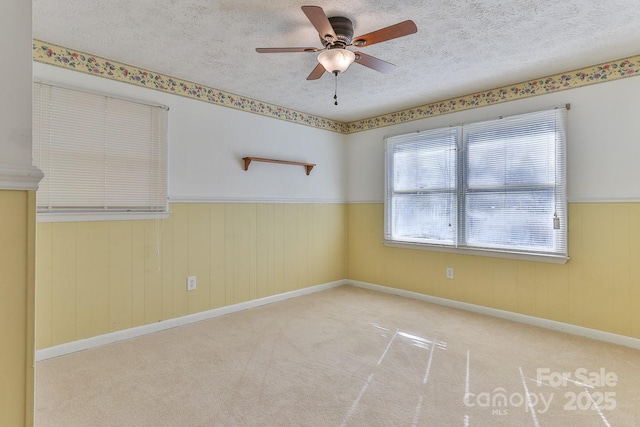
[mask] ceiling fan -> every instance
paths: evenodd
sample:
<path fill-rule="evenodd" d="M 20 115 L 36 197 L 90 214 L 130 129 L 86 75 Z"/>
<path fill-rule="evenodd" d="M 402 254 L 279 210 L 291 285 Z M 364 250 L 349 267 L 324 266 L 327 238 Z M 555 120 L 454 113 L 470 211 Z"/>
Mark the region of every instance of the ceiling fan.
<path fill-rule="evenodd" d="M 418 32 L 414 21 L 408 20 L 353 38 L 354 33 L 352 21 L 343 16 L 328 17 L 320 6 L 302 6 L 301 9 L 318 32 L 323 48 L 305 47 L 256 48 L 256 52 L 261 53 L 319 52 L 317 59 L 319 63 L 309 75 L 306 80 L 315 80 L 321 78 L 325 71 L 334 74 L 336 78 L 338 74 L 347 70 L 350 65 L 354 62 L 380 72 L 387 73 L 394 69 L 395 65 L 377 58 L 358 51 L 353 51 L 347 48 L 352 46 L 360 48 L 412 34 Z M 337 94 L 334 98 L 337 106 Z"/>

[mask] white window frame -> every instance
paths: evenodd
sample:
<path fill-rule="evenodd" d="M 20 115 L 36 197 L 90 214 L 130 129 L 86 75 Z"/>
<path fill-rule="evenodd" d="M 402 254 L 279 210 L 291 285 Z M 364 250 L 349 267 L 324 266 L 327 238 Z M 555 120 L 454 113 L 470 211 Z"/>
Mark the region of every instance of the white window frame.
<path fill-rule="evenodd" d="M 34 164 L 46 174 L 36 195 L 37 203 L 37 221 L 44 222 L 148 219 L 166 218 L 168 214 L 168 108 L 161 105 L 152 105 L 142 102 L 60 85 L 35 81 L 34 86 L 33 120 L 34 124 L 33 152 Z"/>
<path fill-rule="evenodd" d="M 491 121 L 467 124 L 390 137 L 385 139 L 385 177 L 384 242 L 387 246 L 455 253 L 557 263 L 566 263 L 568 259 L 566 176 L 566 107 L 530 113 Z M 467 146 L 470 134 L 476 129 L 485 126 L 504 126 L 507 131 L 509 120 L 535 120 L 545 116 L 556 117 L 555 141 L 552 154 L 556 161 L 553 167 L 552 182 L 528 190 L 526 184 L 522 187 L 504 185 L 499 188 L 469 188 L 468 181 L 469 150 Z M 523 191 L 552 192 L 553 208 L 557 220 L 552 216 L 538 217 L 552 228 L 553 241 L 552 248 L 531 250 L 525 246 L 519 247 L 504 244 L 490 245 L 467 245 L 465 230 L 470 209 L 467 205 L 467 197 L 478 191 L 497 191 L 505 193 Z M 425 153 L 428 142 L 442 137 L 443 132 L 456 137 L 449 150 L 456 160 L 443 160 L 444 147 L 438 156 L 415 164 L 422 164 L 421 168 L 451 166 L 452 171 L 447 173 L 449 184 L 429 186 L 435 179 L 426 182 L 425 187 L 409 189 L 399 187 L 406 186 L 397 174 L 405 173 L 395 168 L 394 156 L 403 151 L 401 145 L 420 144 L 417 152 Z M 446 201 L 448 206 L 442 207 L 429 218 L 437 218 L 437 223 L 442 225 L 442 218 L 449 219 L 452 229 L 448 235 L 450 239 L 441 237 L 447 231 L 429 231 L 433 234 L 441 236 L 432 239 L 418 235 L 424 226 L 420 218 L 423 212 L 434 212 L 438 209 L 428 201 L 425 209 L 424 197 L 446 190 L 453 185 L 455 195 Z M 417 165 L 416 176 L 429 175 L 427 169 L 423 169 L 422 175 Z M 408 198 L 408 202 L 400 202 L 400 197 Z M 411 231 L 413 224 L 417 224 L 415 231 Z M 402 209 L 409 212 L 403 216 Z M 416 198 L 412 205 L 411 198 Z M 531 231 L 536 231 L 532 224 Z M 417 197 L 423 197 L 422 202 Z"/>

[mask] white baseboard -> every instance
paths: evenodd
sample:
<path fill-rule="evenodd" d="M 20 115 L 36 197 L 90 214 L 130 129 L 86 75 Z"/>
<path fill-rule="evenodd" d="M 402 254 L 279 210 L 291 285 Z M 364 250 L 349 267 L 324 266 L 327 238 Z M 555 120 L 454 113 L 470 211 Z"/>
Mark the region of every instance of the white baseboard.
<path fill-rule="evenodd" d="M 418 293 L 374 284 L 351 280 L 346 280 L 347 284 L 362 288 L 396 295 L 462 310 L 495 317 L 543 328 L 597 340 L 640 350 L 640 339 L 630 337 L 560 322 L 531 316 L 487 307 Z"/>
<path fill-rule="evenodd" d="M 173 328 L 245 310 L 301 296 L 334 288 L 343 285 L 350 285 L 366 289 L 405 297 L 462 310 L 490 316 L 597 340 L 640 350 L 640 339 L 624 336 L 565 323 L 487 307 L 418 293 L 359 281 L 345 279 L 337 281 L 232 305 L 124 330 L 59 345 L 36 351 L 36 362 L 68 354 Z"/>
<path fill-rule="evenodd" d="M 301 296 L 326 290 L 349 283 L 345 279 L 333 282 L 327 283 L 285 293 L 258 299 L 184 316 L 124 330 L 75 341 L 51 347 L 36 351 L 36 362 L 69 354 L 149 334 L 189 324 L 241 311 Z"/>

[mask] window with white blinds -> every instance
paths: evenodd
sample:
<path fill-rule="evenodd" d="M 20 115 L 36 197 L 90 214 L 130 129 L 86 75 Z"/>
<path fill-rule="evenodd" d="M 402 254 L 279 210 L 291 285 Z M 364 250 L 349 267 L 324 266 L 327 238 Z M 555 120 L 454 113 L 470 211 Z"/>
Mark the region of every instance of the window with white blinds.
<path fill-rule="evenodd" d="M 566 108 L 560 108 L 493 120 L 387 138 L 386 148 L 385 240 L 389 243 L 402 243 L 463 249 L 567 258 L 566 153 Z"/>
<path fill-rule="evenodd" d="M 33 93 L 33 150 L 34 164 L 45 173 L 37 192 L 38 213 L 167 212 L 167 109 L 121 99 L 35 82 Z"/>

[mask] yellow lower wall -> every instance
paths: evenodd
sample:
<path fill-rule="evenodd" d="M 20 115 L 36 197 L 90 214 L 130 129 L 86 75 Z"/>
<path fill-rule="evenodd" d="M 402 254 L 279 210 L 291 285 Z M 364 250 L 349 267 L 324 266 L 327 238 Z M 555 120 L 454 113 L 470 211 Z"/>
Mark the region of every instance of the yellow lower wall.
<path fill-rule="evenodd" d="M 0 191 L 0 426 L 12 426 L 33 425 L 33 327 L 34 279 L 33 275 L 35 210 L 35 193 L 26 191 Z"/>
<path fill-rule="evenodd" d="M 383 204 L 351 204 L 348 208 L 348 279 L 372 283 L 572 324 L 636 338 L 640 338 L 640 311 L 636 306 L 640 299 L 640 203 L 570 203 L 569 208 L 569 262 L 563 265 L 385 247 L 383 243 Z M 455 272 L 453 281 L 445 278 L 446 267 L 453 267 Z"/>
<path fill-rule="evenodd" d="M 640 310 L 633 309 L 640 298 L 640 203 L 573 203 L 569 205 L 569 248 L 571 260 L 564 265 L 384 247 L 383 242 L 383 204 L 173 204 L 168 220 L 56 223 L 39 223 L 37 227 L 37 270 L 36 345 L 38 349 L 324 283 L 347 278 L 577 325 L 640 339 Z M 198 290 L 186 292 L 186 277 L 196 275 Z M 455 267 L 455 280 L 445 279 L 445 267 Z"/>
<path fill-rule="evenodd" d="M 346 278 L 346 232 L 347 206 L 343 204 L 183 204 L 170 205 L 171 216 L 166 220 L 39 223 L 37 227 L 37 266 L 36 345 L 39 349 L 120 330 Z M 197 277 L 197 291 L 186 292 L 186 279 L 193 274 Z"/>

